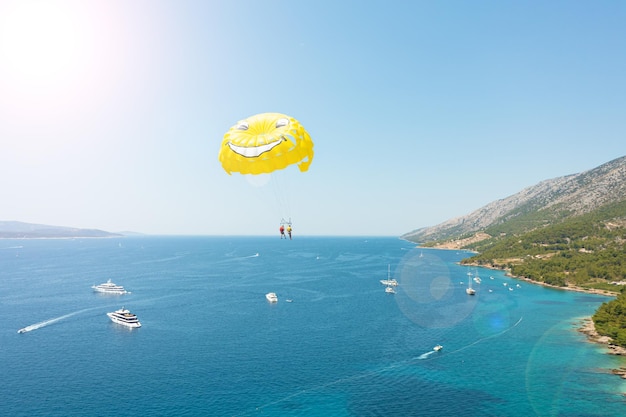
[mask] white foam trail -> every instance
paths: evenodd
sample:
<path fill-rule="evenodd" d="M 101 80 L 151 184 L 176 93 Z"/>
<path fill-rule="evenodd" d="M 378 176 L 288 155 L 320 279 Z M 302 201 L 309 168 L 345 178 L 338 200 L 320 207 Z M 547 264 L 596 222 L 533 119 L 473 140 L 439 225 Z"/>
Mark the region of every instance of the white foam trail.
<path fill-rule="evenodd" d="M 57 322 L 73 316 L 84 312 L 96 309 L 102 307 L 96 307 L 94 308 L 90 308 L 81 310 L 64 315 L 50 319 L 45 320 L 25 327 L 19 330 L 18 329 L 18 333 L 23 333 L 28 332 L 42 328 Z"/>
<path fill-rule="evenodd" d="M 300 390 L 286 396 L 264 404 L 257 407 L 254 412 L 250 411 L 244 411 L 233 416 L 243 416 L 255 413 L 262 412 L 264 408 L 284 402 L 292 398 L 297 397 L 305 393 L 317 391 L 322 389 L 349 381 L 353 381 L 375 375 L 414 363 L 414 359 L 425 359 L 435 352 L 434 350 L 423 354 L 416 358 L 410 359 L 392 364 L 377 370 L 373 370 L 342 378 L 323 384 Z M 446 355 L 459 352 L 469 347 L 484 341 L 490 339 L 503 335 L 521 323 L 523 316 L 518 321 L 510 327 L 496 334 L 482 338 L 468 345 L 454 351 L 445 353 Z M 445 355 L 437 355 L 437 357 L 442 357 Z"/>
<path fill-rule="evenodd" d="M 433 349 L 432 351 L 424 353 L 425 354 L 420 355 L 417 359 L 426 359 L 435 352 Z"/>
<path fill-rule="evenodd" d="M 489 336 L 487 336 L 477 340 L 476 341 L 451 352 L 447 352 L 447 354 L 450 354 L 457 353 L 482 342 L 490 339 L 498 337 L 508 332 L 519 325 L 522 321 L 523 320 L 523 316 L 519 318 L 519 319 L 516 323 L 500 332 Z"/>
<path fill-rule="evenodd" d="M 237 257 L 232 256 L 233 253 L 226 254 L 226 258 L 219 261 L 216 263 L 220 263 L 235 262 L 240 261 L 243 259 L 255 258 L 260 256 L 259 252 L 255 253 L 256 254 L 245 256 L 235 256 Z"/>

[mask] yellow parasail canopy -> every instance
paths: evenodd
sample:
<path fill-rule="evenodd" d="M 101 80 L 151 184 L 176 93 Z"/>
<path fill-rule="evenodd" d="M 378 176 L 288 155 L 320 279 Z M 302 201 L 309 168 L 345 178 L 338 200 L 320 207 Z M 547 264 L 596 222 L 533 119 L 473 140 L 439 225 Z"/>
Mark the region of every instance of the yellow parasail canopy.
<path fill-rule="evenodd" d="M 313 159 L 313 143 L 308 133 L 300 123 L 292 117 L 279 113 L 265 113 L 252 116 L 238 122 L 225 133 L 218 156 L 223 168 L 229 175 L 233 172 L 244 174 L 264 174 L 283 169 L 292 164 L 297 164 L 301 172 L 307 171 Z"/>

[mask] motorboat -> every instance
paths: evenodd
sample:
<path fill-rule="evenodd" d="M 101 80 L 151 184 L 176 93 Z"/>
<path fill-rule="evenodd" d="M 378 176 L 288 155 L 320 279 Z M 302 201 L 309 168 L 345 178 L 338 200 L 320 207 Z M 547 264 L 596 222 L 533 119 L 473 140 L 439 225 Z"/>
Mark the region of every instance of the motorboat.
<path fill-rule="evenodd" d="M 439 351 L 444 348 L 443 347 L 442 345 L 437 345 L 432 349 L 435 351 Z"/>
<path fill-rule="evenodd" d="M 393 287 L 392 286 L 388 286 L 385 288 L 385 292 L 391 294 L 395 294 L 395 291 Z"/>
<path fill-rule="evenodd" d="M 118 295 L 122 294 L 126 294 L 129 292 L 124 289 L 124 287 L 111 282 L 111 278 L 105 283 L 100 284 L 92 286 L 95 292 L 107 294 L 114 294 Z"/>
<path fill-rule="evenodd" d="M 107 313 L 107 315 L 114 323 L 122 325 L 128 327 L 133 328 L 137 328 L 142 326 L 138 319 L 136 315 L 129 312 L 129 310 L 122 307 L 122 308 L 113 312 Z"/>
<path fill-rule="evenodd" d="M 266 294 L 266 298 L 270 303 L 274 303 L 278 302 L 278 298 L 276 294 L 277 293 L 271 292 Z"/>
<path fill-rule="evenodd" d="M 22 333 L 26 333 L 27 331 L 27 329 L 26 328 L 22 328 L 18 330 L 17 333 L 22 334 Z"/>

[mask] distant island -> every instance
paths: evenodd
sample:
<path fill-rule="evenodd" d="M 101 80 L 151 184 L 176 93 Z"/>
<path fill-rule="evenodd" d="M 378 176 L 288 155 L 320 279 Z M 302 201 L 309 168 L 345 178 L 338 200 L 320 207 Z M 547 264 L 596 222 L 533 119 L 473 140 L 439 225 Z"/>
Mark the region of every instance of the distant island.
<path fill-rule="evenodd" d="M 28 223 L 16 221 L 0 221 L 0 238 L 11 239 L 25 239 L 48 238 L 93 238 L 116 237 L 124 236 L 123 234 L 113 233 L 96 229 L 85 229 L 37 224 Z"/>

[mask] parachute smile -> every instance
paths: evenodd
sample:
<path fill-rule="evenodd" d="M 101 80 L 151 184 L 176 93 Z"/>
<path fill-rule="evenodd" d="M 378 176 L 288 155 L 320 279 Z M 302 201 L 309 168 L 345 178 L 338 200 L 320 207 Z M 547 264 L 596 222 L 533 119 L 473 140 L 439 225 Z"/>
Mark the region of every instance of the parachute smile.
<path fill-rule="evenodd" d="M 227 143 L 230 149 L 234 152 L 244 157 L 249 158 L 254 158 L 258 157 L 264 153 L 271 151 L 275 147 L 287 139 L 281 138 L 274 142 L 266 144 L 250 147 L 239 146 L 234 144 L 231 142 Z"/>

